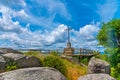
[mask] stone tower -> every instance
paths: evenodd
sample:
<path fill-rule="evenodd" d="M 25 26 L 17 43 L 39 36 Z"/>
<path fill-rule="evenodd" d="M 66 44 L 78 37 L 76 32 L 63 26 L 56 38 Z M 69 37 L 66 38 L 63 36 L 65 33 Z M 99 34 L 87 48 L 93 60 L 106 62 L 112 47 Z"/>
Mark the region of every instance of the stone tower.
<path fill-rule="evenodd" d="M 67 48 L 64 48 L 64 53 L 65 55 L 69 55 L 74 53 L 74 48 L 71 47 L 70 39 L 70 35 L 69 34 L 70 29 L 69 26 L 66 30 L 68 31 L 68 37 Z"/>

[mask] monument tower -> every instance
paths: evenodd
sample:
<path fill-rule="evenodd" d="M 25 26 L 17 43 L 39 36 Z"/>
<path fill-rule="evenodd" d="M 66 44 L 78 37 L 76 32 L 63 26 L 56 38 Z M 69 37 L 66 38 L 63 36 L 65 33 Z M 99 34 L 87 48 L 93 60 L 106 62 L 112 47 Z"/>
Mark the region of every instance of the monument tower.
<path fill-rule="evenodd" d="M 71 30 L 68 26 L 66 30 L 67 30 L 68 37 L 67 48 L 64 48 L 64 54 L 67 55 L 75 53 L 74 52 L 74 48 L 71 47 L 70 38 L 70 30 Z"/>

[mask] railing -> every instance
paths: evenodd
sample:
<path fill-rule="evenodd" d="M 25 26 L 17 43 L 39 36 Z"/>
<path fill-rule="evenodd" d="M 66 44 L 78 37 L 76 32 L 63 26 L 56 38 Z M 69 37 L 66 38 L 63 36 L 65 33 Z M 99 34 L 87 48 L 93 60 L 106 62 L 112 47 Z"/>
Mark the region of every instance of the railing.
<path fill-rule="evenodd" d="M 19 49 L 19 51 L 27 51 L 25 52 L 30 51 L 37 51 L 44 54 L 49 54 L 50 52 L 54 51 L 58 53 L 63 53 L 63 49 L 57 49 L 53 50 L 47 49 Z M 86 55 L 87 54 L 93 54 L 94 52 L 98 52 L 97 51 L 83 48 L 75 48 L 74 51 L 73 55 L 76 54 Z"/>

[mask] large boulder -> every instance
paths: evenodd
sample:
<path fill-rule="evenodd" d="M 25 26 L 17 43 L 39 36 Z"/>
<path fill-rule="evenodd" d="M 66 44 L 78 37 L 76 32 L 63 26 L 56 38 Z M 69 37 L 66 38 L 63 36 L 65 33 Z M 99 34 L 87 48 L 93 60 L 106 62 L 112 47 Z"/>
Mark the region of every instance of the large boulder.
<path fill-rule="evenodd" d="M 5 52 L 4 52 L 1 50 L 0 49 L 0 54 L 5 54 Z"/>
<path fill-rule="evenodd" d="M 22 54 L 21 54 L 15 50 L 8 48 L 0 48 L 0 53 L 1 51 L 0 58 L 0 69 L 5 69 L 6 66 L 10 64 L 8 63 L 14 63 L 12 62 L 16 63 L 17 67 L 20 68 L 34 67 L 40 67 L 41 65 L 41 63 L 39 59 L 35 57 L 28 57 Z"/>
<path fill-rule="evenodd" d="M 5 53 L 7 54 L 2 54 L 3 56 L 9 58 L 14 61 L 17 61 L 21 59 L 25 59 L 23 58 L 27 57 L 22 54 L 14 53 Z"/>
<path fill-rule="evenodd" d="M 107 74 L 103 74 L 99 73 L 97 74 L 90 74 L 83 76 L 82 75 L 79 79 L 78 77 L 78 80 L 117 80 Z"/>
<path fill-rule="evenodd" d="M 35 57 L 24 57 L 26 58 L 22 58 L 16 61 L 18 67 L 21 68 L 34 67 L 40 67 L 42 65 L 39 59 Z"/>
<path fill-rule="evenodd" d="M 0 56 L 0 70 L 5 68 L 6 62 L 3 56 L 1 54 Z"/>
<path fill-rule="evenodd" d="M 93 57 L 92 57 L 89 62 L 88 67 L 88 74 L 101 73 L 111 74 L 110 73 L 110 64 L 107 62 L 97 58 Z"/>
<path fill-rule="evenodd" d="M 20 69 L 8 72 L 2 73 L 0 74 L 1 78 L 1 79 L 6 80 L 66 80 L 66 78 L 57 70 L 53 68 L 43 67 L 36 67 L 32 68 L 28 68 Z"/>
<path fill-rule="evenodd" d="M 33 67 L 40 67 L 41 65 L 41 63 L 39 59 L 35 57 L 28 57 L 22 54 L 12 53 L 5 53 L 7 54 L 2 54 L 2 55 L 7 63 L 15 62 L 18 68 L 22 68 Z"/>

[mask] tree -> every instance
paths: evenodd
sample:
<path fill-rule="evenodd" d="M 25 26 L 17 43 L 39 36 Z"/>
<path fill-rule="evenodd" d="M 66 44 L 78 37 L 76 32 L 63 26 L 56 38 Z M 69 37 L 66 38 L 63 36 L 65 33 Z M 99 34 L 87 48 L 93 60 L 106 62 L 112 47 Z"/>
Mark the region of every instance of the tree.
<path fill-rule="evenodd" d="M 119 61 L 120 47 L 120 19 L 117 19 L 113 20 L 109 22 L 102 24 L 102 27 L 97 36 L 98 42 L 99 40 L 99 45 L 100 45 L 104 46 L 106 50 L 105 49 L 106 54 L 107 52 L 110 58 L 110 62 L 113 67 L 118 67 L 117 64 L 118 66 L 120 59 Z"/>

